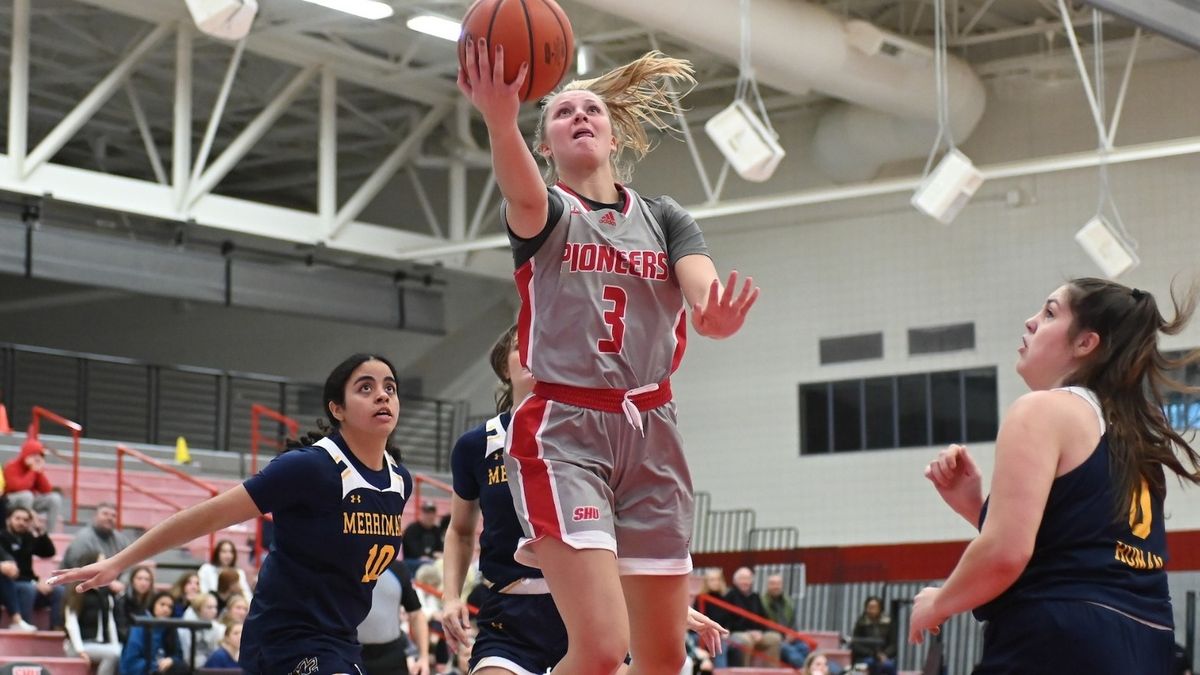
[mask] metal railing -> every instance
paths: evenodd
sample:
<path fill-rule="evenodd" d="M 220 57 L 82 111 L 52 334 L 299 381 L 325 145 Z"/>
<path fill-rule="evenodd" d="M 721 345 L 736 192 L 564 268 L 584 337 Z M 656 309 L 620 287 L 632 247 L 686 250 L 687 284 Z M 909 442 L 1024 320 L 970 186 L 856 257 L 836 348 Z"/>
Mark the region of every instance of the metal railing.
<path fill-rule="evenodd" d="M 124 522 L 124 488 L 144 495 L 173 508 L 178 512 L 188 508 L 152 490 L 148 490 L 125 479 L 124 470 L 124 457 L 127 455 L 156 469 L 197 487 L 207 492 L 210 498 L 218 494 L 219 490 L 211 484 L 168 465 L 141 452 L 117 443 L 116 448 L 117 457 L 116 470 L 116 496 L 117 528 L 122 529 Z M 215 532 L 208 534 L 210 559 L 215 547 Z"/>
<path fill-rule="evenodd" d="M 70 420 L 41 406 L 34 405 L 31 412 L 30 436 L 36 438 L 40 430 L 41 423 L 43 419 L 67 428 L 71 432 L 73 447 L 73 452 L 70 458 L 65 457 L 54 448 L 46 448 L 55 456 L 71 464 L 72 468 L 71 507 L 70 524 L 77 524 L 78 506 L 80 442 L 83 428 L 79 423 Z"/>

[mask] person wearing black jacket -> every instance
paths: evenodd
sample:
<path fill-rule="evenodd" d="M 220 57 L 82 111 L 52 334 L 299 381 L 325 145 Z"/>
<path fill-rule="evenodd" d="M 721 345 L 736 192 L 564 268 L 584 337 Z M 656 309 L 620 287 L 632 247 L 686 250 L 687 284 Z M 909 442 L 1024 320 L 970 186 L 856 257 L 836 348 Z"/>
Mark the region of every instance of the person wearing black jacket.
<path fill-rule="evenodd" d="M 83 656 L 96 666 L 96 675 L 115 675 L 122 649 L 118 639 L 113 611 L 114 601 L 111 590 L 106 586 L 80 593 L 76 592 L 74 586 L 69 586 L 66 591 L 65 606 L 65 620 L 67 635 L 67 654 Z M 96 551 L 87 551 L 79 557 L 83 564 L 90 564 L 97 561 L 100 556 Z"/>
<path fill-rule="evenodd" d="M 743 665 L 753 665 L 753 661 L 760 660 L 768 666 L 778 666 L 780 662 L 781 634 L 770 630 L 765 630 L 762 624 L 739 614 L 731 614 L 725 626 L 731 631 L 730 640 L 751 662 Z M 766 619 L 767 613 L 759 595 L 753 591 L 754 572 L 746 567 L 742 567 L 735 571 L 733 578 L 733 587 L 726 594 L 723 599 L 727 602 L 758 617 Z M 731 652 L 730 666 L 734 665 Z"/>
<path fill-rule="evenodd" d="M 4 531 L 0 531 L 0 546 L 16 563 L 18 570 L 14 585 L 20 616 L 25 619 L 31 618 L 35 609 L 48 606 L 51 610 L 51 628 L 60 629 L 63 625 L 62 605 L 64 588 L 51 586 L 39 580 L 33 569 L 33 557 L 52 558 L 57 553 L 54 544 L 40 522 L 36 520 L 31 510 L 20 505 L 9 510 Z"/>

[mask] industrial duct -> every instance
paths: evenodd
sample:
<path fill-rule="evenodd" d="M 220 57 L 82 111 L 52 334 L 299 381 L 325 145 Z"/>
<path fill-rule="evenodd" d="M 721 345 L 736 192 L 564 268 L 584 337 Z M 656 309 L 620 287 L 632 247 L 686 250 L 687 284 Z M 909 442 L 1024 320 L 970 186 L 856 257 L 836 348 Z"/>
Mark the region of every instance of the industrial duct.
<path fill-rule="evenodd" d="M 861 21 L 847 20 L 829 11 L 797 0 L 753 0 L 750 6 L 752 40 L 751 59 L 757 80 L 765 84 L 798 95 L 814 90 L 845 101 L 825 113 L 819 121 L 813 145 L 815 164 L 837 182 L 871 179 L 885 162 L 926 156 L 936 135 L 936 92 L 932 50 Z M 739 53 L 739 3 L 723 0 L 579 0 L 595 8 L 682 38 L 714 53 L 736 60 Z M 986 97 L 982 82 L 961 59 L 950 57 L 946 65 L 950 99 L 950 126 L 958 143 L 969 136 L 982 115 Z"/>

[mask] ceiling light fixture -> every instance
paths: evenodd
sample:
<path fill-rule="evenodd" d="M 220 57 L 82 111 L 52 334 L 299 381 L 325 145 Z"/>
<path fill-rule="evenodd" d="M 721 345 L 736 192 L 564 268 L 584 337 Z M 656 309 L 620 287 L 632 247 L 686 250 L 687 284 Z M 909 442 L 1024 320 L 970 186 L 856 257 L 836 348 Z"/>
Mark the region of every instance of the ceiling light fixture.
<path fill-rule="evenodd" d="M 394 12 L 393 8 L 386 3 L 375 0 L 304 0 L 307 2 L 350 14 L 366 19 L 373 20 L 383 19 L 392 16 Z"/>
<path fill-rule="evenodd" d="M 409 29 L 447 40 L 457 42 L 461 33 L 461 23 L 439 16 L 428 14 L 423 14 L 411 17 L 406 24 Z"/>

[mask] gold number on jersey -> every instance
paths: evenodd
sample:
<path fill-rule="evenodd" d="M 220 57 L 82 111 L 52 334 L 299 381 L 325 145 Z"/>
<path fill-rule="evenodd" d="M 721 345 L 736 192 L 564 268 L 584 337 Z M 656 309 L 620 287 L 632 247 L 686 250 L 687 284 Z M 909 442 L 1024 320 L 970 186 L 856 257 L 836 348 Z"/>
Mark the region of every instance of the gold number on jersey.
<path fill-rule="evenodd" d="M 361 582 L 368 583 L 377 580 L 390 563 L 392 562 L 395 556 L 395 548 L 391 545 L 385 545 L 381 548 L 377 543 L 371 547 L 368 554 L 368 558 L 365 564 L 364 573 Z"/>
<path fill-rule="evenodd" d="M 597 340 L 597 348 L 600 353 L 620 353 L 622 348 L 625 330 L 625 317 L 627 302 L 627 295 L 624 289 L 618 286 L 605 285 L 602 294 L 602 300 L 606 303 L 611 303 L 611 308 L 603 311 L 602 316 L 605 323 L 609 328 L 610 338 Z"/>
<path fill-rule="evenodd" d="M 1139 488 L 1135 490 L 1131 498 L 1129 522 L 1132 534 L 1141 539 L 1146 539 L 1151 532 L 1152 510 L 1151 496 L 1147 482 L 1143 477 Z"/>

